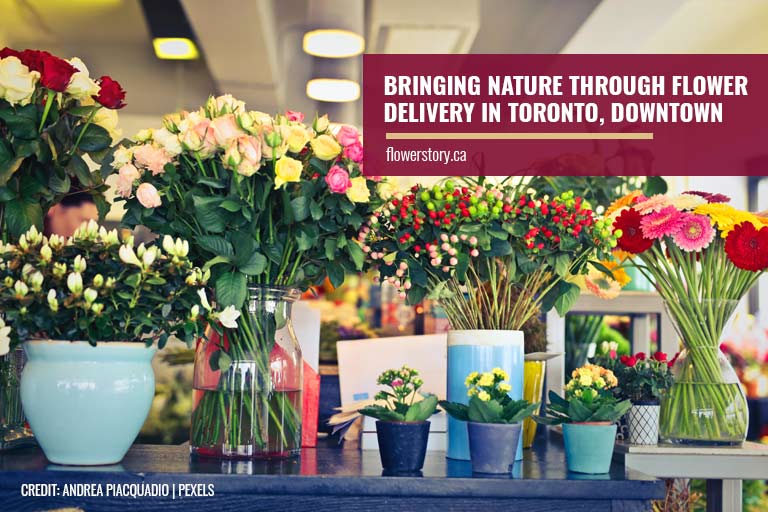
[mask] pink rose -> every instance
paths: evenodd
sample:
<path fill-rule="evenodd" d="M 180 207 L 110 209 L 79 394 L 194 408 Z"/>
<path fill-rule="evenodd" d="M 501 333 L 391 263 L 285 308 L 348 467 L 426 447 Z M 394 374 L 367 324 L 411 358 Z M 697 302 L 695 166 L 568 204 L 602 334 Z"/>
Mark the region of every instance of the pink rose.
<path fill-rule="evenodd" d="M 152 208 L 159 207 L 162 203 L 161 199 L 157 190 L 151 183 L 141 183 L 137 189 L 136 196 L 141 205 L 147 208 Z"/>
<path fill-rule="evenodd" d="M 300 112 L 288 110 L 285 113 L 286 118 L 290 121 L 302 123 L 304 119 L 304 114 Z"/>
<path fill-rule="evenodd" d="M 351 126 L 345 125 L 340 128 L 335 137 L 336 139 L 341 145 L 346 146 L 359 142 L 359 134 L 356 128 Z"/>
<path fill-rule="evenodd" d="M 133 188 L 133 183 L 140 178 L 140 173 L 136 167 L 130 163 L 124 165 L 119 169 L 116 187 L 119 194 L 124 198 L 128 198 L 132 194 Z"/>
<path fill-rule="evenodd" d="M 363 158 L 363 146 L 359 142 L 355 142 L 355 143 L 345 146 L 343 151 L 345 157 L 357 163 L 362 162 Z"/>
<path fill-rule="evenodd" d="M 352 185 L 348 172 L 337 164 L 331 167 L 328 173 L 324 178 L 330 191 L 334 193 L 341 194 L 345 193 Z"/>
<path fill-rule="evenodd" d="M 238 137 L 234 142 L 237 146 L 237 150 L 242 159 L 236 169 L 239 174 L 246 176 L 251 176 L 260 168 L 262 155 L 261 146 L 261 141 L 256 137 L 248 135 L 243 135 Z"/>
<path fill-rule="evenodd" d="M 216 143 L 221 146 L 225 146 L 228 141 L 244 133 L 240 129 L 237 123 L 234 115 L 230 113 L 214 119 L 210 124 L 210 129 L 212 130 Z"/>
<path fill-rule="evenodd" d="M 139 166 L 149 169 L 153 175 L 162 174 L 164 171 L 164 166 L 172 160 L 169 154 L 164 149 L 155 147 L 150 144 L 146 144 L 136 148 L 134 151 L 134 160 Z"/>
<path fill-rule="evenodd" d="M 206 157 L 215 153 L 216 149 L 216 140 L 213 131 L 210 126 L 211 124 L 208 119 L 202 119 L 181 135 L 182 146 L 187 150 L 199 153 L 201 157 Z"/>

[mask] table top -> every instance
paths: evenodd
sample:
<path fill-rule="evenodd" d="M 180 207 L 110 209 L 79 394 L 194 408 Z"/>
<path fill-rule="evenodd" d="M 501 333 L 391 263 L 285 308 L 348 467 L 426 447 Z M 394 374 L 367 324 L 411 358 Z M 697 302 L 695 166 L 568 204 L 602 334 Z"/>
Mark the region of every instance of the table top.
<path fill-rule="evenodd" d="M 745 442 L 739 446 L 694 446 L 663 444 L 651 445 L 636 445 L 619 442 L 616 445 L 616 452 L 623 453 L 666 456 L 675 455 L 723 456 L 734 457 L 768 457 L 768 445 L 751 442 Z"/>
<path fill-rule="evenodd" d="M 621 462 L 613 462 L 610 473 L 602 475 L 586 475 L 566 471 L 563 443 L 554 436 L 548 441 L 541 439 L 533 449 L 526 450 L 522 464 L 518 462 L 512 475 L 489 478 L 473 477 L 470 462 L 446 459 L 444 452 L 428 452 L 422 476 L 395 477 L 383 476 L 378 451 L 347 450 L 327 447 L 302 450 L 301 458 L 269 461 L 224 461 L 192 459 L 185 446 L 134 445 L 120 465 L 103 467 L 70 467 L 50 465 L 38 448 L 22 449 L 0 455 L 0 490 L 18 490 L 21 483 L 199 483 L 214 484 L 217 494 L 302 494 L 346 496 L 416 496 L 508 498 L 607 499 L 642 500 L 659 499 L 664 496 L 664 483 L 639 472 L 625 469 Z"/>

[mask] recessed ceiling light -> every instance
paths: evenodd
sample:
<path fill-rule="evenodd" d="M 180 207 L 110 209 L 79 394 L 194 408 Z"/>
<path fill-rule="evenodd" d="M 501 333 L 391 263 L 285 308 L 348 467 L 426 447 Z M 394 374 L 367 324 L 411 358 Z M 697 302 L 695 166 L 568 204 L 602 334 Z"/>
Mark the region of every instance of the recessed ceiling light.
<path fill-rule="evenodd" d="M 357 100 L 360 96 L 360 86 L 356 81 L 344 79 L 334 79 L 323 78 L 319 79 L 312 79 L 307 82 L 306 91 L 308 97 L 315 100 L 329 102 L 348 102 Z"/>
<path fill-rule="evenodd" d="M 351 31 L 339 29 L 320 29 L 308 32 L 304 35 L 303 42 L 303 48 L 306 53 L 314 56 L 328 58 L 346 58 L 360 55 L 365 50 L 365 41 L 363 37 L 356 33 Z"/>
<path fill-rule="evenodd" d="M 153 38 L 153 44 L 156 55 L 159 59 L 184 60 L 193 60 L 199 58 L 199 53 L 195 44 L 191 39 L 179 37 L 166 37 L 162 38 Z"/>

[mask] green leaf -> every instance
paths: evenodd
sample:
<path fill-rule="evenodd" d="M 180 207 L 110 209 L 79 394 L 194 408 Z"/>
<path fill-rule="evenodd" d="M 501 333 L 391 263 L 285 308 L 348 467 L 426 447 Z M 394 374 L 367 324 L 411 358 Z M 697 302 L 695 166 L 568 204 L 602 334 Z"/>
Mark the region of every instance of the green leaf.
<path fill-rule="evenodd" d="M 134 273 L 124 279 L 124 283 L 128 286 L 132 288 L 136 288 L 140 284 L 141 278 L 141 273 Z"/>
<path fill-rule="evenodd" d="M 526 400 L 511 400 L 504 408 L 502 416 L 509 423 L 518 423 L 530 416 L 539 408 L 540 404 L 538 403 L 530 403 Z"/>
<path fill-rule="evenodd" d="M 495 400 L 484 401 L 480 400 L 477 396 L 473 396 L 469 402 L 468 414 L 470 421 L 484 423 L 498 423 L 502 422 L 501 416 L 503 411 L 502 406 Z"/>
<path fill-rule="evenodd" d="M 226 184 L 222 180 L 201 176 L 200 176 L 195 180 L 198 184 L 207 186 L 211 188 L 217 189 L 221 189 L 226 188 Z"/>
<path fill-rule="evenodd" d="M 311 201 L 309 208 L 312 219 L 316 221 L 320 220 L 323 216 L 323 210 L 321 206 L 315 201 Z"/>
<path fill-rule="evenodd" d="M 231 243 L 222 237 L 214 235 L 203 235 L 197 237 L 196 240 L 198 244 L 202 249 L 212 253 L 216 256 L 223 256 L 229 259 L 234 258 L 234 251 Z"/>
<path fill-rule="evenodd" d="M 241 204 L 237 201 L 230 199 L 225 199 L 220 203 L 219 207 L 224 209 L 232 213 L 239 212 L 241 208 Z"/>
<path fill-rule="evenodd" d="M 92 185 L 93 182 L 90 170 L 87 164 L 81 156 L 77 154 L 73 154 L 66 168 L 68 173 L 75 176 L 82 186 L 88 187 Z"/>
<path fill-rule="evenodd" d="M 352 242 L 347 245 L 347 249 L 353 262 L 354 262 L 356 270 L 360 271 L 362 270 L 365 258 L 363 251 L 359 244 L 355 242 Z"/>
<path fill-rule="evenodd" d="M 663 194 L 668 191 L 668 187 L 667 183 L 663 177 L 657 176 L 649 176 L 643 186 L 643 193 L 648 197 L 657 194 Z"/>
<path fill-rule="evenodd" d="M 392 410 L 382 406 L 372 405 L 363 408 L 358 411 L 360 414 L 378 419 L 382 421 L 404 421 L 404 416 Z"/>
<path fill-rule="evenodd" d="M 202 270 L 208 270 L 216 265 L 224 263 L 230 263 L 231 259 L 224 256 L 216 256 L 205 263 Z"/>
<path fill-rule="evenodd" d="M 77 148 L 86 152 L 106 150 L 111 145 L 112 139 L 107 130 L 100 126 L 92 123 L 86 128 L 84 124 L 78 125 L 74 131 L 74 135 L 75 141 L 83 133 Z"/>
<path fill-rule="evenodd" d="M 193 195 L 193 203 L 195 210 L 195 215 L 197 220 L 204 229 L 211 233 L 219 233 L 223 232 L 226 226 L 226 222 L 218 206 L 221 201 L 221 197 L 204 197 Z"/>
<path fill-rule="evenodd" d="M 468 405 L 463 404 L 444 400 L 439 402 L 440 407 L 448 414 L 452 417 L 460 421 L 469 421 L 468 410 Z"/>
<path fill-rule="evenodd" d="M 266 268 L 267 258 L 259 252 L 253 252 L 248 260 L 243 264 L 238 266 L 238 269 L 244 274 L 252 276 L 262 274 Z"/>
<path fill-rule="evenodd" d="M 324 242 L 324 247 L 326 259 L 332 262 L 335 258 L 336 247 L 337 247 L 336 239 L 326 238 Z"/>
<path fill-rule="evenodd" d="M 43 214 L 41 205 L 37 202 L 29 199 L 19 199 L 5 203 L 5 218 L 6 226 L 12 238 L 17 239 L 34 225 L 41 233 L 43 229 Z"/>
<path fill-rule="evenodd" d="M 416 421 L 418 422 L 425 421 L 434 414 L 438 403 L 438 398 L 434 395 L 431 394 L 424 397 L 424 399 L 411 405 L 405 415 L 405 421 Z"/>
<path fill-rule="evenodd" d="M 50 175 L 49 181 L 49 186 L 54 192 L 64 194 L 70 191 L 71 187 L 71 180 L 68 174 L 64 174 L 63 178 L 59 177 L 55 172 Z"/>
<path fill-rule="evenodd" d="M 291 204 L 294 218 L 296 222 L 302 222 L 308 217 L 310 213 L 309 208 L 309 202 L 306 196 L 300 196 L 291 200 Z"/>
<path fill-rule="evenodd" d="M 580 294 L 580 288 L 576 285 L 572 283 L 565 283 L 567 287 L 564 292 L 559 295 L 555 301 L 554 305 L 556 310 L 561 317 L 565 317 L 566 313 L 573 307 Z"/>
<path fill-rule="evenodd" d="M 38 126 L 37 109 L 37 105 L 33 103 L 23 107 L 0 109 L 0 117 L 14 136 L 20 139 L 32 140 L 38 138 L 37 124 Z"/>
<path fill-rule="evenodd" d="M 87 117 L 101 106 L 97 105 L 92 105 L 90 106 L 82 106 L 72 107 L 67 110 L 68 113 L 74 116 L 81 117 Z"/>
<path fill-rule="evenodd" d="M 584 404 L 581 400 L 577 399 L 573 399 L 569 402 L 568 415 L 571 422 L 584 422 L 589 421 L 592 417 L 593 411 Z"/>
<path fill-rule="evenodd" d="M 486 256 L 492 257 L 503 256 L 511 254 L 513 251 L 511 244 L 506 240 L 499 239 L 494 237 L 491 241 L 491 245 L 490 250 L 486 252 Z"/>
<path fill-rule="evenodd" d="M 229 272 L 220 276 L 216 281 L 215 285 L 216 301 L 219 308 L 223 309 L 232 304 L 237 310 L 241 309 L 246 299 L 247 293 L 247 280 L 245 274 L 238 272 Z"/>
<path fill-rule="evenodd" d="M 0 202 L 5 202 L 10 201 L 16 198 L 17 194 L 11 189 L 7 187 L 0 187 Z"/>
<path fill-rule="evenodd" d="M 345 274 L 344 270 L 342 266 L 335 262 L 329 262 L 326 267 L 326 269 L 329 279 L 334 287 L 338 287 L 342 285 L 345 278 Z"/>
<path fill-rule="evenodd" d="M 5 186 L 24 161 L 24 158 L 19 157 L 5 162 L 0 165 L 0 186 Z"/>
<path fill-rule="evenodd" d="M 556 256 L 554 266 L 555 272 L 558 276 L 562 277 L 566 277 L 569 273 L 570 263 L 570 256 L 566 253 L 561 253 Z"/>

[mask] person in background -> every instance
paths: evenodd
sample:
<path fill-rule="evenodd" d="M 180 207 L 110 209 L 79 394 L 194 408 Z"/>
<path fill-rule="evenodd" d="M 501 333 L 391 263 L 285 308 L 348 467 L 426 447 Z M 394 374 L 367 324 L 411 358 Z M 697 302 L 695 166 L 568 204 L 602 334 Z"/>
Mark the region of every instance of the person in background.
<path fill-rule="evenodd" d="M 57 204 L 50 208 L 47 216 L 44 221 L 44 234 L 48 236 L 55 234 L 65 237 L 69 237 L 73 235 L 75 231 L 83 222 L 91 220 L 98 220 L 98 211 L 92 197 L 89 193 L 81 191 L 73 190 Z"/>

